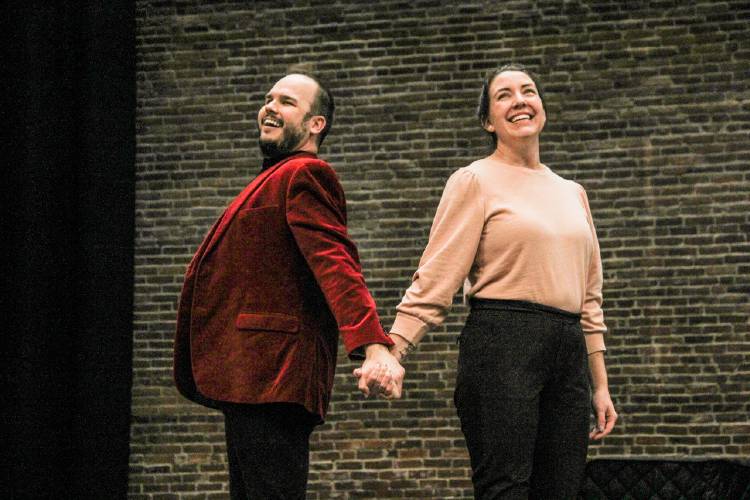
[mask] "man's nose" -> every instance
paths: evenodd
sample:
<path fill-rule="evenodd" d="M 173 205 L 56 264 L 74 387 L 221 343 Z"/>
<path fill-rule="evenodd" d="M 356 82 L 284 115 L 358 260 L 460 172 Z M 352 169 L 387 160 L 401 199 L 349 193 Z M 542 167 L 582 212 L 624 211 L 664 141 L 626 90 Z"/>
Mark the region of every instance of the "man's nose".
<path fill-rule="evenodd" d="M 267 112 L 271 112 L 276 113 L 276 101 L 274 100 L 268 100 L 264 105 L 264 107 Z"/>

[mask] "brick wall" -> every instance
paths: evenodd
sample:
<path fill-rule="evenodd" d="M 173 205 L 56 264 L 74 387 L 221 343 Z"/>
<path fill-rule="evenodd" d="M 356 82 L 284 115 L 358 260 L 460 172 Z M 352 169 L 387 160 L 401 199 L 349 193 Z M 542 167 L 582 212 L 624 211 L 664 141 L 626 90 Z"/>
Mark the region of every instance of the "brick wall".
<path fill-rule="evenodd" d="M 742 458 L 750 456 L 750 172 L 750 12 L 746 2 L 612 1 L 327 2 L 138 1 L 137 215 L 133 409 L 130 488 L 132 498 L 227 498 L 222 417 L 178 397 L 171 381 L 171 351 L 176 301 L 187 262 L 213 220 L 259 169 L 255 116 L 263 95 L 291 64 L 313 61 L 337 97 L 337 119 L 321 154 L 337 168 L 348 195 L 351 234 L 360 247 L 366 277 L 387 325 L 418 261 L 444 183 L 451 172 L 486 153 L 486 142 L 472 114 L 483 73 L 510 59 L 536 67 L 546 88 L 548 124 L 542 138 L 542 160 L 557 172 L 586 186 L 600 237 L 605 275 L 605 312 L 610 329 L 608 362 L 612 392 L 622 418 L 613 436 L 591 447 L 590 457 Z M 354 365 L 341 356 L 329 420 L 313 434 L 309 498 L 470 498 L 468 459 L 452 401 L 457 352 L 455 339 L 466 311 L 458 304 L 446 324 L 429 336 L 409 361 L 403 401 L 363 401 L 349 374 Z"/>

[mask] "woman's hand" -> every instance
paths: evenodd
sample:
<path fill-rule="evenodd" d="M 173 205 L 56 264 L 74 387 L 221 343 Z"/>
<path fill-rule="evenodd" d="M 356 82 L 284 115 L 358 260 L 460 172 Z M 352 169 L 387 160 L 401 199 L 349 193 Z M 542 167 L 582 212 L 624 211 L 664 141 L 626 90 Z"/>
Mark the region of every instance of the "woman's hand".
<path fill-rule="evenodd" d="M 616 412 L 608 390 L 599 390 L 594 392 L 592 399 L 592 405 L 596 421 L 596 427 L 590 433 L 589 437 L 593 440 L 599 440 L 608 435 L 612 430 L 618 417 Z"/>
<path fill-rule="evenodd" d="M 596 420 L 596 426 L 590 433 L 590 439 L 595 440 L 599 440 L 608 435 L 612 430 L 618 417 L 608 389 L 608 380 L 604 358 L 604 352 L 599 351 L 589 354 L 588 361 L 593 387 L 592 406 Z"/>

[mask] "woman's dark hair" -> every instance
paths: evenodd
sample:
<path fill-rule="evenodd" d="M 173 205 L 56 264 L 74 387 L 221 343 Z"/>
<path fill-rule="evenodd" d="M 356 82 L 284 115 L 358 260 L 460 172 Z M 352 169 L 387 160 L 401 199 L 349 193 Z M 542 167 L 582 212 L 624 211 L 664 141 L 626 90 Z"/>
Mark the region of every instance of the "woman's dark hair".
<path fill-rule="evenodd" d="M 538 94 L 544 106 L 543 90 L 540 85 L 538 76 L 532 71 L 523 65 L 515 63 L 509 63 L 489 72 L 484 79 L 482 89 L 479 98 L 477 110 L 477 116 L 483 129 L 489 117 L 490 86 L 495 77 L 501 73 L 508 71 L 519 71 L 524 73 L 530 77 L 536 86 Z M 497 146 L 497 138 L 495 134 L 485 130 L 492 140 L 493 148 Z"/>

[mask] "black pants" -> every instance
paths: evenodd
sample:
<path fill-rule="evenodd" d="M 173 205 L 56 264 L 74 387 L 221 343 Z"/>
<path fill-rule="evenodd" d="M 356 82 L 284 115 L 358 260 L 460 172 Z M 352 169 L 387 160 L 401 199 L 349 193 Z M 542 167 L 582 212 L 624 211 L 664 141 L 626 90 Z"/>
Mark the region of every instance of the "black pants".
<path fill-rule="evenodd" d="M 232 500 L 293 500 L 305 498 L 309 463 L 309 437 L 318 419 L 300 405 L 279 403 L 255 405 L 227 405 L 222 407 L 225 417 L 225 428 L 230 479 L 230 494 Z"/>
<path fill-rule="evenodd" d="M 471 460 L 476 499 L 564 499 L 576 497 L 584 474 L 587 452 L 590 411 L 590 402 L 585 341 L 580 326 L 580 316 L 538 304 L 520 301 L 473 299 L 471 311 L 461 335 L 455 401 Z"/>

